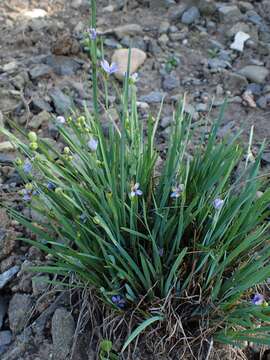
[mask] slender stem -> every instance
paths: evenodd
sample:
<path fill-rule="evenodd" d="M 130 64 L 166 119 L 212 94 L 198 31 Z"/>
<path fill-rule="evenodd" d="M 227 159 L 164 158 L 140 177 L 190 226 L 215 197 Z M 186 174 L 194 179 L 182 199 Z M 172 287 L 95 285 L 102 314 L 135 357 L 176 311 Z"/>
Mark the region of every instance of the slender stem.
<path fill-rule="evenodd" d="M 98 94 L 97 73 L 97 39 L 93 39 L 95 40 L 91 40 L 91 50 L 92 70 L 93 91 L 93 99 L 95 118 L 97 119 L 99 118 L 98 109 Z M 91 0 L 91 27 L 95 29 L 96 29 L 96 0 Z"/>

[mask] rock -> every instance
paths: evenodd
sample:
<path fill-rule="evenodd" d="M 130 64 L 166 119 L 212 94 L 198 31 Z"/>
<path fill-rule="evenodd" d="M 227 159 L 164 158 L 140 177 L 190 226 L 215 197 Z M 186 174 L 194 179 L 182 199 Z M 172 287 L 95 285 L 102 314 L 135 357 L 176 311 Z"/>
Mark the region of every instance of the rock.
<path fill-rule="evenodd" d="M 62 115 L 70 111 L 70 110 L 72 106 L 72 102 L 70 98 L 66 95 L 58 88 L 52 88 L 49 92 L 49 94 L 52 99 L 56 112 L 60 115 Z"/>
<path fill-rule="evenodd" d="M 212 0 L 200 0 L 198 5 L 200 13 L 205 16 L 210 16 L 214 14 L 216 10 L 216 6 Z"/>
<path fill-rule="evenodd" d="M 30 312 L 31 312 L 32 304 L 31 296 L 29 295 L 16 293 L 12 298 L 10 301 L 8 311 L 9 322 L 10 328 L 14 334 L 17 334 L 21 332 L 25 326 L 29 318 Z"/>
<path fill-rule="evenodd" d="M 3 152 L 5 152 L 14 151 L 15 149 L 14 145 L 9 141 L 3 141 L 5 142 L 1 142 L 0 145 L 0 153 Z"/>
<path fill-rule="evenodd" d="M 77 9 L 81 7 L 88 7 L 89 5 L 89 4 L 88 0 L 72 0 L 71 5 L 72 8 Z"/>
<path fill-rule="evenodd" d="M 226 61 L 216 58 L 212 59 L 208 59 L 208 67 L 213 70 L 225 69 L 226 68 L 231 67 L 230 64 Z"/>
<path fill-rule="evenodd" d="M 225 34 L 227 36 L 225 37 L 231 38 L 235 36 L 238 32 L 242 32 L 246 33 L 251 37 L 249 38 L 255 42 L 259 41 L 258 40 L 258 30 L 256 26 L 242 22 L 237 22 L 237 23 L 228 29 Z"/>
<path fill-rule="evenodd" d="M 0 331 L 0 349 L 3 346 L 10 344 L 12 340 L 12 335 L 10 331 L 6 330 L 4 331 Z"/>
<path fill-rule="evenodd" d="M 141 96 L 140 101 L 145 102 L 150 104 L 153 103 L 160 103 L 162 100 L 166 95 L 166 93 L 161 92 L 157 91 L 153 91 L 148 94 L 143 96 Z"/>
<path fill-rule="evenodd" d="M 266 68 L 262 66 L 253 65 L 249 65 L 247 66 L 246 66 L 239 71 L 239 74 L 246 77 L 249 80 L 253 82 L 261 84 L 265 82 L 266 79 L 269 74 L 269 70 Z"/>
<path fill-rule="evenodd" d="M 250 10 L 254 10 L 252 9 L 254 8 L 252 4 L 246 1 L 239 1 L 238 5 L 241 11 L 246 12 Z"/>
<path fill-rule="evenodd" d="M 266 94 L 268 95 L 262 96 L 258 99 L 256 103 L 257 103 L 258 107 L 264 110 L 266 110 L 270 109 L 270 94 Z"/>
<path fill-rule="evenodd" d="M 47 16 L 47 12 L 43 9 L 39 8 L 36 8 L 32 10 L 27 10 L 23 12 L 23 15 L 26 17 L 28 17 L 32 19 L 35 18 L 42 18 Z"/>
<path fill-rule="evenodd" d="M 223 79 L 223 82 L 225 90 L 229 90 L 232 94 L 241 94 L 244 90 L 247 87 L 248 83 L 245 77 L 240 75 L 239 74 L 227 71 L 224 71 L 222 75 Z"/>
<path fill-rule="evenodd" d="M 242 97 L 245 102 L 248 106 L 252 108 L 256 108 L 256 101 L 255 103 L 253 95 L 250 91 L 246 90 L 243 94 Z"/>
<path fill-rule="evenodd" d="M 15 72 L 18 68 L 18 62 L 15 60 L 14 60 L 10 62 L 5 64 L 2 66 L 0 66 L 0 72 L 9 73 L 11 74 Z"/>
<path fill-rule="evenodd" d="M 120 39 L 121 39 L 125 36 L 143 35 L 143 30 L 141 26 L 138 24 L 126 24 L 117 27 L 112 30 L 109 30 L 105 32 L 105 34 L 109 33 L 113 33 Z"/>
<path fill-rule="evenodd" d="M 47 124 L 50 120 L 51 118 L 51 114 L 45 111 L 43 111 L 36 115 L 30 120 L 28 125 L 30 129 L 37 129 L 43 125 L 43 124 Z"/>
<path fill-rule="evenodd" d="M 253 10 L 251 10 L 246 13 L 246 14 L 248 17 L 248 21 L 249 21 L 254 24 L 258 26 L 264 25 L 263 24 L 263 20 L 261 16 L 255 11 Z"/>
<path fill-rule="evenodd" d="M 48 102 L 41 98 L 34 98 L 30 104 L 30 107 L 33 112 L 39 112 L 41 111 L 52 112 L 53 109 L 52 108 Z"/>
<path fill-rule="evenodd" d="M 52 320 L 52 325 L 51 330 L 53 343 L 54 353 L 54 360 L 63 360 L 67 359 L 72 343 L 74 333 L 75 329 L 75 325 L 74 320 L 70 312 L 69 312 L 64 308 L 58 308 L 54 313 Z"/>
<path fill-rule="evenodd" d="M 163 34 L 158 38 L 158 42 L 160 46 L 165 45 L 168 43 L 169 39 L 169 38 L 167 34 Z"/>
<path fill-rule="evenodd" d="M 1 274 L 0 275 L 0 289 L 3 289 L 8 282 L 17 274 L 20 269 L 20 267 L 18 266 L 13 266 L 13 267 Z"/>
<path fill-rule="evenodd" d="M 55 42 L 53 43 L 52 48 L 52 53 L 56 55 L 77 55 L 80 51 L 80 46 L 79 42 L 68 33 L 66 33 L 57 38 Z"/>
<path fill-rule="evenodd" d="M 235 20 L 240 18 L 242 14 L 241 13 L 240 9 L 235 5 L 223 5 L 218 8 L 218 10 L 219 16 L 221 21 L 226 22 L 234 22 Z"/>
<path fill-rule="evenodd" d="M 121 48 L 121 44 L 116 40 L 113 38 L 109 38 L 109 37 L 104 40 L 104 45 L 105 45 L 110 48 L 115 49 L 117 49 Z"/>
<path fill-rule="evenodd" d="M 165 21 L 161 22 L 161 23 L 159 27 L 159 32 L 160 34 L 164 34 L 165 32 L 165 34 L 169 31 L 170 27 L 170 23 L 168 21 Z"/>
<path fill-rule="evenodd" d="M 30 69 L 29 73 L 32 80 L 33 80 L 37 79 L 41 77 L 50 76 L 52 72 L 52 68 L 49 66 L 44 64 L 40 64 L 36 66 L 35 66 L 31 69 Z"/>
<path fill-rule="evenodd" d="M 119 80 L 123 80 L 124 78 L 124 74 L 127 70 L 128 64 L 128 58 L 129 50 L 127 49 L 119 49 L 114 52 L 114 53 L 112 57 L 112 62 L 116 63 L 118 67 L 118 71 L 115 73 L 115 77 Z M 131 51 L 130 72 L 132 74 L 136 72 L 141 65 L 145 62 L 146 58 L 146 54 L 145 52 L 141 50 L 136 48 L 132 48 Z"/>
<path fill-rule="evenodd" d="M 192 105 L 190 104 L 185 103 L 184 106 L 184 112 L 188 115 L 194 120 L 198 120 L 199 116 L 198 113 Z"/>
<path fill-rule="evenodd" d="M 132 40 L 129 36 L 125 36 L 121 41 L 121 48 L 129 48 L 131 42 L 133 47 L 141 50 L 145 52 L 146 51 L 148 50 L 148 45 L 145 40 L 141 37 L 133 37 Z"/>
<path fill-rule="evenodd" d="M 262 155 L 262 162 L 266 164 L 270 164 L 270 152 L 264 152 Z"/>
<path fill-rule="evenodd" d="M 171 135 L 172 128 L 173 127 L 169 126 L 167 127 L 162 131 L 161 136 L 167 141 L 170 139 Z"/>
<path fill-rule="evenodd" d="M 64 76 L 70 76 L 75 74 L 81 67 L 81 62 L 72 58 L 64 56 L 59 56 L 49 55 L 45 60 L 46 64 L 50 66 L 50 67 L 57 75 Z"/>
<path fill-rule="evenodd" d="M 244 48 L 244 44 L 250 37 L 250 35 L 244 32 L 240 31 L 235 36 L 234 42 L 230 45 L 230 48 L 237 51 L 242 52 Z"/>
<path fill-rule="evenodd" d="M 208 104 L 202 103 L 197 103 L 195 107 L 197 112 L 206 112 L 210 109 L 209 108 Z"/>
<path fill-rule="evenodd" d="M 246 88 L 246 90 L 251 92 L 252 94 L 256 96 L 260 96 L 262 93 L 262 85 L 254 83 L 250 83 Z"/>
<path fill-rule="evenodd" d="M 165 76 L 163 80 L 163 87 L 165 91 L 169 91 L 179 87 L 180 86 L 180 82 L 178 77 L 177 77 L 175 73 L 171 73 L 171 74 Z"/>
<path fill-rule="evenodd" d="M 180 18 L 187 8 L 189 6 L 185 3 L 181 3 L 180 5 L 174 6 L 169 10 L 168 15 L 169 19 L 172 21 L 176 21 Z"/>
<path fill-rule="evenodd" d="M 189 25 L 193 23 L 194 21 L 200 17 L 200 13 L 198 8 L 195 5 L 187 10 L 182 14 L 181 21 L 184 24 Z"/>
<path fill-rule="evenodd" d="M 149 104 L 145 102 L 137 101 L 136 104 L 138 108 L 138 109 L 145 110 L 149 109 Z"/>
<path fill-rule="evenodd" d="M 20 92 L 13 90 L 8 90 L 1 88 L 0 89 L 0 107 L 1 111 L 3 114 L 12 112 L 20 105 L 21 101 Z"/>
<path fill-rule="evenodd" d="M 37 276 L 32 279 L 32 287 L 34 296 L 36 296 L 40 295 L 44 293 L 48 287 L 49 276 L 47 275 L 43 275 L 45 276 Z"/>
<path fill-rule="evenodd" d="M 25 85 L 29 82 L 29 77 L 27 72 L 25 71 L 23 71 L 12 78 L 12 81 L 11 81 L 13 85 L 16 89 L 20 90 L 24 89 Z"/>
<path fill-rule="evenodd" d="M 171 116 L 167 116 L 163 118 L 162 117 L 160 124 L 160 126 L 164 129 L 171 125 L 172 121 L 172 117 Z"/>

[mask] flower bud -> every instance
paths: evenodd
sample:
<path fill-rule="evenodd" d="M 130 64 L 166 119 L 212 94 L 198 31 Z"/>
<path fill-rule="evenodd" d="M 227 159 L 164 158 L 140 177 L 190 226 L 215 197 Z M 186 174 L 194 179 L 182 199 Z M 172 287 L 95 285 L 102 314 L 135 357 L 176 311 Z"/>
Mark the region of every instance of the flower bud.
<path fill-rule="evenodd" d="M 25 186 L 25 189 L 31 191 L 33 189 L 33 185 L 31 183 L 27 183 Z"/>
<path fill-rule="evenodd" d="M 35 142 L 31 142 L 30 145 L 29 144 L 31 150 L 36 151 L 38 148 L 38 144 Z"/>
<path fill-rule="evenodd" d="M 37 136 L 35 132 L 32 131 L 28 133 L 28 137 L 29 141 L 31 141 L 33 143 L 37 142 Z"/>
<path fill-rule="evenodd" d="M 98 225 L 100 224 L 100 221 L 96 215 L 93 219 L 93 222 Z"/>
<path fill-rule="evenodd" d="M 69 154 L 70 152 L 70 151 L 69 147 L 65 147 L 63 151 L 64 151 L 64 154 Z"/>
<path fill-rule="evenodd" d="M 17 158 L 15 162 L 17 166 L 22 166 L 23 163 L 21 159 L 19 158 Z"/>

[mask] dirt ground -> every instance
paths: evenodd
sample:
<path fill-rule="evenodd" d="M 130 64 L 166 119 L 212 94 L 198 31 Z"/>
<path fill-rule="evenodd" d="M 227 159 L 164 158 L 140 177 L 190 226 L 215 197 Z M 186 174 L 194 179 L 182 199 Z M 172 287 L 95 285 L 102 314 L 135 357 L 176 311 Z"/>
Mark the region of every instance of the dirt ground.
<path fill-rule="evenodd" d="M 228 102 L 219 136 L 242 129 L 244 143 L 248 142 L 251 127 L 254 126 L 253 152 L 255 153 L 266 138 L 263 165 L 266 173 L 270 164 L 270 76 L 270 1 L 237 1 L 229 0 L 222 2 L 204 0 L 189 2 L 166 0 L 162 3 L 132 0 L 126 4 L 121 0 L 99 0 L 98 5 L 98 30 L 104 34 L 104 48 L 106 57 L 110 59 L 116 49 L 132 46 L 143 50 L 148 58 L 138 70 L 139 78 L 137 85 L 140 116 L 145 119 L 149 111 L 157 115 L 161 98 L 166 95 L 162 112 L 158 143 L 162 150 L 166 145 L 176 99 L 185 95 L 187 100 L 186 112 L 192 116 L 193 122 L 197 127 L 209 117 L 216 118 L 226 97 Z M 1 0 L 0 5 L 0 124 L 8 127 L 11 120 L 27 129 L 33 129 L 43 136 L 54 140 L 54 129 L 50 122 L 50 117 L 65 112 L 70 96 L 79 108 L 85 102 L 91 107 L 91 66 L 83 44 L 83 33 L 89 26 L 89 4 L 87 0 Z M 14 237 L 22 231 L 21 227 L 7 218 L 4 208 L 0 207 L 0 243 L 3 250 L 0 254 L 0 273 L 18 265 L 17 273 L 0 292 L 0 357 L 4 360 L 33 360 L 62 359 L 63 354 L 56 349 L 56 339 L 69 336 L 69 332 L 51 333 L 51 318 L 56 309 L 70 309 L 69 299 L 59 300 L 56 294 L 49 296 L 38 306 L 37 299 L 41 299 L 47 289 L 33 285 L 31 276 L 25 271 L 28 265 L 44 261 L 43 256 L 36 250 L 14 242 Z M 9 147 L 4 137 L 0 133 L 0 201 L 6 204 L 16 200 L 16 188 L 22 183 L 11 164 L 17 155 Z M 238 31 L 244 31 L 250 36 L 242 51 L 234 51 L 230 47 Z M 212 359 L 245 359 L 244 355 L 233 348 L 225 354 L 215 351 Z M 74 360 L 94 359 L 95 355 L 89 350 L 76 353 Z M 35 321 L 41 318 L 39 330 L 33 327 L 33 318 L 22 315 L 32 310 L 35 303 Z M 192 7 L 196 8 L 187 20 L 182 15 Z M 260 359 L 258 349 L 253 348 L 251 358 Z M 74 326 L 71 318 L 63 327 Z M 21 307 L 22 313 L 14 315 L 16 309 Z M 2 233 L 8 234 L 8 241 L 4 240 Z M 22 321 L 26 324 L 24 332 L 20 325 Z M 155 355 L 148 355 L 148 359 L 156 359 Z M 113 96 L 110 107 L 115 108 Z M 263 360 L 270 359 L 265 352 Z M 69 359 L 68 351 L 63 359 Z M 234 7 L 229 13 L 227 7 Z"/>

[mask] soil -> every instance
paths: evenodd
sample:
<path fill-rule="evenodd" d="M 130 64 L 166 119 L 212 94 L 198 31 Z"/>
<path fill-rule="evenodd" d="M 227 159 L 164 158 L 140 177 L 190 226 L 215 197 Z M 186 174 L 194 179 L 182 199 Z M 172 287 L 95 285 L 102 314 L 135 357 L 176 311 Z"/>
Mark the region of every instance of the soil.
<path fill-rule="evenodd" d="M 176 99 L 185 95 L 188 106 L 186 110 L 192 117 L 194 126 L 200 128 L 201 124 L 218 116 L 225 98 L 228 102 L 220 132 L 220 136 L 242 129 L 244 143 L 248 143 L 251 127 L 255 126 L 252 150 L 255 154 L 266 138 L 264 155 L 263 172 L 268 172 L 270 161 L 270 147 L 267 141 L 270 136 L 270 91 L 269 72 L 262 80 L 258 79 L 258 73 L 262 68 L 267 72 L 270 68 L 270 0 L 256 1 L 240 1 L 228 0 L 223 3 L 207 0 L 188 2 L 169 0 L 145 1 L 99 0 L 98 5 L 98 31 L 108 34 L 104 36 L 104 53 L 109 60 L 117 48 L 130 46 L 139 48 L 146 53 L 147 59 L 138 70 L 138 99 L 141 103 L 141 117 L 145 119 L 149 111 L 156 115 L 160 105 L 153 99 L 161 94 L 166 94 L 159 131 L 158 146 L 165 149 L 172 114 Z M 0 123 L 8 128 L 11 121 L 26 129 L 33 129 L 43 136 L 54 139 L 54 130 L 50 123 L 50 116 L 60 115 L 67 101 L 59 93 L 73 98 L 76 105 L 82 106 L 84 100 L 91 110 L 91 65 L 82 43 L 83 33 L 89 26 L 89 4 L 87 0 L 1 0 L 0 8 Z M 51 329 L 51 322 L 57 308 L 72 310 L 69 292 L 59 299 L 58 293 L 41 286 L 37 289 L 27 271 L 28 265 L 45 262 L 44 256 L 35 249 L 13 240 L 25 230 L 20 225 L 6 216 L 6 211 L 0 207 L 0 237 L 8 236 L 4 250 L 0 254 L 0 274 L 15 266 L 20 268 L 0 293 L 0 320 L 3 313 L 3 326 L 0 321 L 0 357 L 4 360 L 32 360 L 56 358 L 54 335 Z M 17 190 L 21 182 L 12 165 L 16 155 L 5 143 L 7 139 L 0 133 L 0 201 L 5 205 L 15 203 L 19 208 Z M 214 349 L 212 359 L 230 359 L 259 358 L 258 350 L 253 346 L 250 357 L 235 349 Z M 250 36 L 242 52 L 230 49 L 237 26 L 241 31 L 245 30 Z M 187 10 L 193 5 L 199 10 L 199 16 L 189 24 L 183 23 L 182 12 L 185 5 Z M 85 351 L 73 352 L 73 360 L 94 359 L 93 351 L 85 345 Z M 23 319 L 6 305 L 12 300 L 16 307 L 24 306 L 29 315 Z M 139 24 L 139 31 L 130 28 L 127 34 L 114 32 L 120 25 Z M 248 65 L 260 67 L 254 74 L 238 75 Z M 227 16 L 220 9 L 225 6 L 234 6 L 240 11 Z M 8 331 L 9 341 L 2 342 L 1 333 Z M 158 359 L 153 355 L 140 355 L 136 358 Z M 19 329 L 16 316 L 26 324 Z M 84 345 L 89 333 L 80 339 Z M 24 298 L 13 298 L 18 293 Z M 113 97 L 110 106 L 114 107 Z M 68 324 L 73 327 L 71 318 Z"/>

